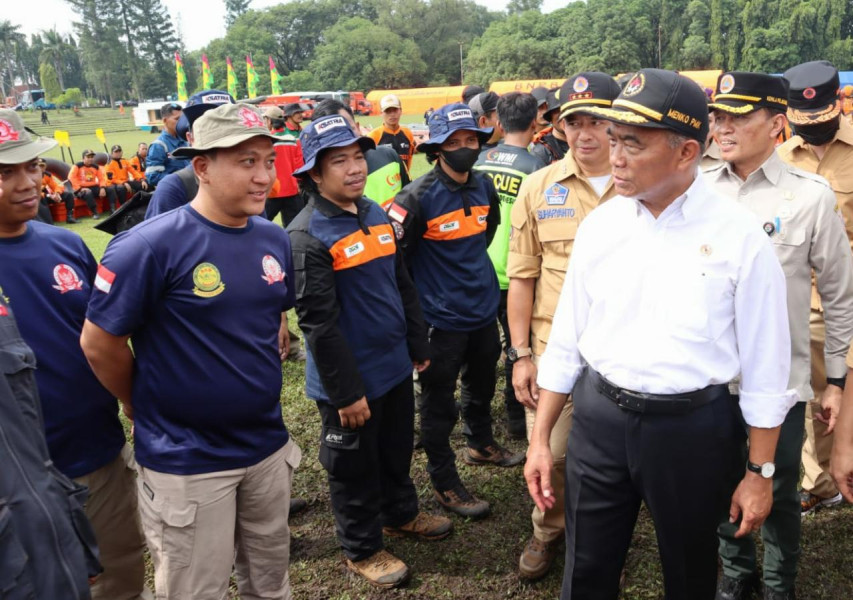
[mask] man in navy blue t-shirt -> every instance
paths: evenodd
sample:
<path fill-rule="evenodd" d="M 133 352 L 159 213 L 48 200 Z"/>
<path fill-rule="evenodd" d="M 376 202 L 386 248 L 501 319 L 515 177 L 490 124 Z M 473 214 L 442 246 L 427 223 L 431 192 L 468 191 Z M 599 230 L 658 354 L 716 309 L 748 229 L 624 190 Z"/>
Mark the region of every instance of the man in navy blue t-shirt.
<path fill-rule="evenodd" d="M 79 341 L 97 265 L 93 256 L 76 233 L 32 220 L 37 214 L 42 175 L 38 165 L 38 155 L 56 145 L 53 141 L 31 139 L 17 113 L 0 109 L 0 173 L 3 182 L 0 209 L 0 295 L 7 297 L 16 312 L 21 335 L 36 355 L 35 375 L 40 397 L 48 450 L 52 461 L 63 474 L 90 489 L 85 508 L 96 535 L 104 571 L 91 590 L 94 599 L 134 600 L 144 593 L 144 541 L 138 516 L 134 474 L 129 463 L 131 456 L 119 418 L 117 399 L 98 382 L 81 351 Z"/>
<path fill-rule="evenodd" d="M 283 424 L 279 400 L 282 380 L 280 361 L 287 353 L 285 312 L 294 305 L 293 268 L 288 234 L 259 216 L 275 177 L 273 141 L 256 108 L 243 104 L 225 104 L 205 113 L 194 125 L 194 146 L 175 151 L 181 156 L 191 157 L 200 190 L 190 204 L 140 224 L 112 239 L 100 264 L 80 343 L 98 378 L 119 398 L 127 415 L 134 420 L 140 513 L 155 567 L 157 593 L 170 598 L 220 598 L 226 595 L 236 549 L 237 586 L 242 597 L 289 599 L 289 530 L 287 522 L 292 473 L 302 455 Z"/>

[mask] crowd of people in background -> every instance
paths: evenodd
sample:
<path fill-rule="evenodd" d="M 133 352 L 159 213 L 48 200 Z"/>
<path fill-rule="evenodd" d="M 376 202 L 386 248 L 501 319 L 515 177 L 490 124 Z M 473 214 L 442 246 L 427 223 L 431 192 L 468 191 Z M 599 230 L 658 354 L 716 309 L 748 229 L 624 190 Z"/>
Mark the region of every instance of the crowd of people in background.
<path fill-rule="evenodd" d="M 349 107 L 333 99 L 320 101 L 307 123 L 301 103 L 259 108 L 214 89 L 162 107 L 163 133 L 128 159 L 116 144 L 102 166 L 89 149 L 60 182 L 42 157 L 55 143 L 31 136 L 14 110 L 0 114 L 0 356 L 0 458 L 0 530 L 16 543 L 0 557 L 16 598 L 224 598 L 233 569 L 241 598 L 291 598 L 289 516 L 306 503 L 290 494 L 302 451 L 281 418 L 282 360 L 305 361 L 305 395 L 316 403 L 321 439 L 310 444 L 327 474 L 335 530 L 348 569 L 380 588 L 403 585 L 412 570 L 383 546 L 385 535 L 436 541 L 453 534 L 453 519 L 424 511 L 411 475 L 413 447 L 423 447 L 433 499 L 448 515 L 479 520 L 500 512 L 460 477 L 450 435 L 462 416 L 463 463 L 525 478 L 532 500 L 531 531 L 516 565 L 521 579 L 541 579 L 565 546 L 562 599 L 617 598 L 639 508 L 645 503 L 656 530 L 667 600 L 794 600 L 802 515 L 853 499 L 853 129 L 837 69 L 825 60 L 794 66 L 782 75 L 725 71 L 711 91 L 672 71 L 647 68 L 619 79 L 597 71 L 574 73 L 558 88 L 499 94 L 469 85 L 460 101 L 427 111 L 428 140 L 418 145 L 400 120 L 405 108 L 393 93 L 381 98 L 382 125 L 364 135 Z M 99 264 L 74 230 L 46 225 L 45 205 L 62 202 L 71 225 L 78 199 L 112 238 Z M 513 452 L 497 437 L 491 408 L 502 362 L 507 437 L 528 442 L 527 453 Z M 154 560 L 154 593 L 144 585 L 144 547 Z M 422 153 L 433 168 L 412 180 L 413 154 Z M 133 425 L 133 444 L 125 443 L 118 407 Z M 762 537 L 761 560 L 752 534 Z"/>

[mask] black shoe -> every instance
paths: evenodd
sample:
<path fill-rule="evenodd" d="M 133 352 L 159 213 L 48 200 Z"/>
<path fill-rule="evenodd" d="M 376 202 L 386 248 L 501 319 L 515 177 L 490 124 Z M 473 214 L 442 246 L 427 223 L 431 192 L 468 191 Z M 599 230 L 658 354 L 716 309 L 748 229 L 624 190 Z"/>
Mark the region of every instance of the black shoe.
<path fill-rule="evenodd" d="M 79 222 L 72 216 L 67 216 L 66 221 L 67 224 L 76 224 Z"/>
<path fill-rule="evenodd" d="M 756 597 L 759 592 L 759 583 L 757 575 L 754 574 L 746 578 L 735 579 L 722 574 L 718 582 L 715 600 L 750 600 Z"/>
<path fill-rule="evenodd" d="M 308 502 L 304 498 L 298 497 L 293 497 L 290 501 L 289 512 L 289 516 L 293 517 L 292 516 L 306 510 L 308 506 Z"/>
<path fill-rule="evenodd" d="M 764 600 L 796 600 L 795 590 L 793 590 L 782 592 L 773 590 L 765 586 L 764 593 Z"/>

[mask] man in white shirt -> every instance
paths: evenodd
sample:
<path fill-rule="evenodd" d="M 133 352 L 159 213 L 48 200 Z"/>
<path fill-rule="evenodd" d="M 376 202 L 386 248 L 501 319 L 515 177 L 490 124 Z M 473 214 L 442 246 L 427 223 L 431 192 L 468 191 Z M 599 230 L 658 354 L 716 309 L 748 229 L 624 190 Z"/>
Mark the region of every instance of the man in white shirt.
<path fill-rule="evenodd" d="M 618 598 L 618 583 L 641 502 L 647 506 L 655 522 L 667 600 L 709 600 L 714 598 L 717 575 L 717 528 L 719 514 L 727 508 L 731 522 L 739 521 L 738 537 L 756 531 L 769 513 L 772 501 L 772 463 L 781 423 L 797 395 L 787 389 L 790 353 L 784 274 L 759 223 L 746 209 L 709 191 L 697 169 L 708 131 L 707 104 L 703 91 L 687 78 L 668 71 L 644 68 L 631 78 L 611 108 L 586 109 L 609 120 L 610 158 L 617 196 L 593 211 L 580 226 L 545 353 L 539 367 L 540 396 L 525 472 L 531 497 L 543 511 L 553 503 L 549 434 L 568 393 L 574 394 L 574 422 L 567 451 L 565 496 L 567 544 L 562 599 Z M 760 473 L 747 470 L 731 499 L 724 496 L 726 476 L 736 445 L 737 418 L 726 385 L 740 373 L 740 407 L 750 430 L 749 461 Z"/>
<path fill-rule="evenodd" d="M 777 137 L 786 125 L 788 82 L 782 77 L 750 72 L 726 72 L 719 77 L 714 102 L 710 106 L 715 116 L 714 136 L 721 150 L 722 164 L 705 171 L 705 177 L 715 190 L 736 200 L 759 217 L 785 272 L 792 352 L 789 386 L 798 391 L 799 401 L 788 413 L 781 430 L 775 458 L 776 470 L 773 483 L 774 506 L 761 531 L 765 549 L 763 572 L 765 600 L 793 600 L 800 547 L 801 506 L 798 489 L 805 422 L 805 404 L 812 399 L 809 320 L 812 295 L 812 274 L 814 270 L 826 325 L 825 343 L 826 373 L 844 386 L 845 358 L 853 332 L 853 260 L 842 220 L 836 212 L 837 198 L 824 178 L 784 163 L 775 150 Z M 719 531 L 722 574 L 717 593 L 718 600 L 746 600 L 758 583 L 756 548 L 751 536 L 735 540 L 735 526 L 722 519 Z M 745 434 L 734 466 L 738 474 L 746 457 Z"/>

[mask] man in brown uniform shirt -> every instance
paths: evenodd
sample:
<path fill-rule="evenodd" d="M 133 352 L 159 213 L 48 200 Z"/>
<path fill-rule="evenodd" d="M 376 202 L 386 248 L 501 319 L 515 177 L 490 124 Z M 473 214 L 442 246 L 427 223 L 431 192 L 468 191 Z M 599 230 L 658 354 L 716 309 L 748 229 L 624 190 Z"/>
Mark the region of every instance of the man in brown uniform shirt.
<path fill-rule="evenodd" d="M 512 345 L 506 354 L 513 362 L 513 385 L 517 398 L 526 408 L 528 437 L 532 428 L 538 397 L 536 379 L 538 358 L 544 353 L 577 228 L 583 218 L 601 202 L 615 195 L 610 175 L 609 144 L 606 132 L 608 122 L 583 111 L 590 106 L 609 106 L 621 91 L 614 80 L 603 72 L 584 72 L 569 78 L 559 92 L 561 107 L 560 121 L 571 149 L 561 160 L 530 175 L 523 183 L 511 213 L 512 228 L 507 269 L 510 280 L 508 292 L 508 316 Z M 532 517 L 534 533 L 526 545 L 518 563 L 521 576 L 530 579 L 541 577 L 549 568 L 564 532 L 563 488 L 565 451 L 571 422 L 572 404 L 570 399 L 564 407 L 551 436 L 551 447 L 555 462 L 552 480 L 557 497 L 556 506 L 544 512 L 534 507 Z"/>
<path fill-rule="evenodd" d="M 827 61 L 814 61 L 792 67 L 783 75 L 789 82 L 788 119 L 796 135 L 778 148 L 779 157 L 789 164 L 822 176 L 827 180 L 835 193 L 849 239 L 853 248 L 853 124 L 841 116 L 840 101 L 838 97 L 839 77 L 837 69 Z M 818 295 L 813 286 L 811 321 L 812 382 L 815 398 L 806 407 L 806 439 L 802 452 L 804 472 L 801 494 L 802 512 L 807 513 L 817 508 L 840 503 L 842 497 L 829 472 L 829 463 L 832 440 L 830 423 L 834 424 L 840 408 L 844 379 L 827 379 L 824 358 L 825 325 Z"/>

